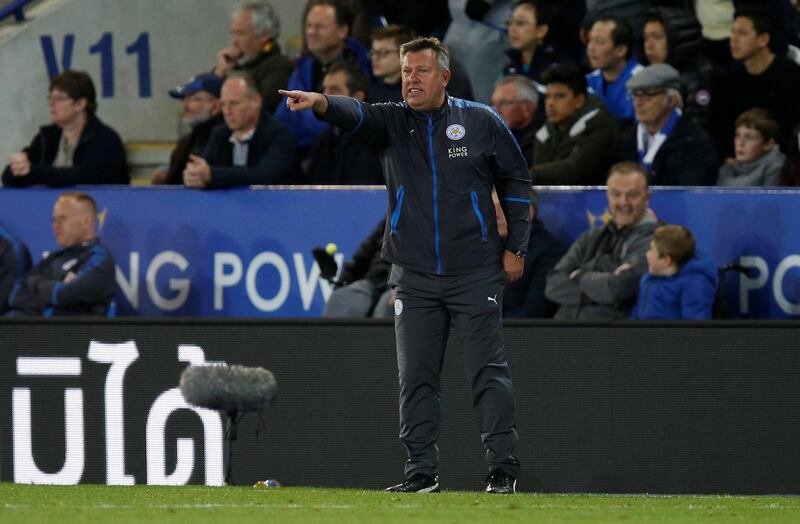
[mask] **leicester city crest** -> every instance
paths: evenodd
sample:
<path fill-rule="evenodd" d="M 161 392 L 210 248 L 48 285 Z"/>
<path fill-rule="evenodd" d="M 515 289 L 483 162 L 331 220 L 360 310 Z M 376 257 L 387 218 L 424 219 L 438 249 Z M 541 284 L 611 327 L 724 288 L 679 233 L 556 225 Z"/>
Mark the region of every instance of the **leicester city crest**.
<path fill-rule="evenodd" d="M 456 141 L 462 139 L 465 135 L 465 129 L 462 125 L 458 124 L 453 124 L 448 126 L 446 130 L 446 134 L 449 139 Z"/>

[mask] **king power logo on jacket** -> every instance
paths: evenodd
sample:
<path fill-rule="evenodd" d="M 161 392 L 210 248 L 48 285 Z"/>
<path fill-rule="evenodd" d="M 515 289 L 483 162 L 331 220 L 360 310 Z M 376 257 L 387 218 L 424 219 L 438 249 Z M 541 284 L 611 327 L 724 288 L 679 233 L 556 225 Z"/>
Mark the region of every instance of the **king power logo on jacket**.
<path fill-rule="evenodd" d="M 460 147 L 452 147 L 448 148 L 448 158 L 464 157 L 468 157 L 468 151 L 466 146 L 462 146 Z"/>

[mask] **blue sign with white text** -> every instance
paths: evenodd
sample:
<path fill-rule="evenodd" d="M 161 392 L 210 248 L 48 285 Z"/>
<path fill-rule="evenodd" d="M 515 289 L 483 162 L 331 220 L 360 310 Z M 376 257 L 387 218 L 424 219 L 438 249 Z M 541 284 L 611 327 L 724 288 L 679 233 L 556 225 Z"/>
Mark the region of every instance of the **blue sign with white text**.
<path fill-rule="evenodd" d="M 223 191 L 196 191 L 177 188 L 86 187 L 101 209 L 101 240 L 114 254 L 117 264 L 117 310 L 119 315 L 241 317 L 319 317 L 331 289 L 320 275 L 311 253 L 312 247 L 338 244 L 337 261 L 341 266 L 386 213 L 386 189 L 242 189 Z M 736 262 L 750 269 L 750 274 L 730 276 L 724 288 L 727 302 L 740 316 L 752 318 L 787 318 L 800 316 L 800 232 L 795 219 L 800 193 L 794 190 L 735 190 L 655 188 L 650 208 L 664 221 L 684 225 L 694 232 L 699 249 L 719 265 Z M 50 211 L 60 191 L 52 189 L 0 189 L 0 224 L 27 243 L 35 262 L 47 251 L 57 249 L 50 227 Z M 574 190 L 550 189 L 539 192 L 539 215 L 546 227 L 567 244 L 588 228 L 608 219 L 606 196 L 603 189 Z"/>

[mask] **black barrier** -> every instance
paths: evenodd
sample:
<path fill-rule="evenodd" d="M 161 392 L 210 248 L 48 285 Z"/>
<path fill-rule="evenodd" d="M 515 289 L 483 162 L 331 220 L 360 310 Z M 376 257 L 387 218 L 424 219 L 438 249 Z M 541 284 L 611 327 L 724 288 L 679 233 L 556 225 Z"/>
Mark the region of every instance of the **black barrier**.
<path fill-rule="evenodd" d="M 176 388 L 188 361 L 217 361 L 270 368 L 278 380 L 278 399 L 263 421 L 253 415 L 244 419 L 234 451 L 233 483 L 246 484 L 272 477 L 288 485 L 341 486 L 375 489 L 400 480 L 405 454 L 398 441 L 396 365 L 391 325 L 382 322 L 113 320 L 0 321 L 0 481 L 20 482 L 142 484 L 220 483 L 222 478 L 222 426 L 219 415 L 188 410 Z M 520 441 L 518 452 L 524 467 L 519 483 L 520 489 L 544 492 L 763 493 L 800 493 L 800 353 L 795 346 L 799 331 L 792 323 L 614 324 L 507 323 L 506 338 L 518 402 Z M 457 348 L 450 345 L 443 380 L 443 429 L 440 441 L 442 485 L 448 489 L 480 490 L 485 472 L 478 433 Z"/>

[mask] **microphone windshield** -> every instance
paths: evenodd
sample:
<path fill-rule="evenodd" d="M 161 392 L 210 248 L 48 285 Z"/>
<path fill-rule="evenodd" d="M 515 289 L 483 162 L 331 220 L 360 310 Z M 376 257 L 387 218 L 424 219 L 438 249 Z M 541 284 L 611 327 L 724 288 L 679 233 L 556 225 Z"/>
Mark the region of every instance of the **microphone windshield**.
<path fill-rule="evenodd" d="M 190 366 L 183 371 L 180 380 L 180 390 L 188 403 L 198 406 L 227 413 L 263 412 L 269 408 L 276 395 L 277 384 L 274 375 L 269 371 L 260 367 L 248 367 L 236 365 Z"/>

